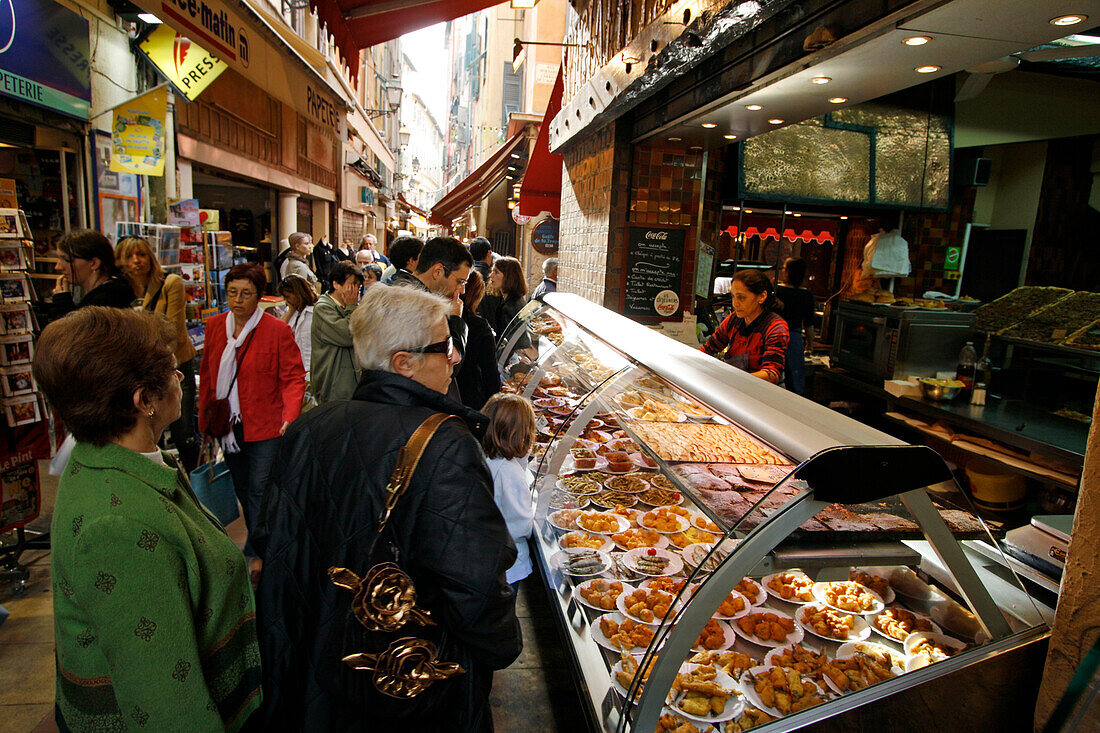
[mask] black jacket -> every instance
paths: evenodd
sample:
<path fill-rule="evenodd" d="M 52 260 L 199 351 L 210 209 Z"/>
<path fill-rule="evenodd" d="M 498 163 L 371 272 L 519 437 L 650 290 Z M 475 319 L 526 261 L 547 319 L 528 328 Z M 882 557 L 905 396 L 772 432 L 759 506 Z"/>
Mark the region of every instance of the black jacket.
<path fill-rule="evenodd" d="M 485 319 L 467 309 L 462 314 L 468 328 L 465 359 L 461 364 L 454 377 L 458 385 L 463 404 L 473 409 L 480 410 L 488 399 L 501 390 L 501 378 L 496 362 L 496 344 L 492 330 Z"/>
<path fill-rule="evenodd" d="M 414 580 L 418 598 L 450 636 L 445 659 L 461 663 L 468 672 L 448 682 L 443 716 L 428 720 L 401 718 L 402 731 L 478 730 L 487 727 L 492 670 L 506 667 L 520 654 L 522 643 L 512 590 L 504 576 L 516 557 L 515 547 L 493 497 L 493 485 L 478 439 L 488 419 L 403 376 L 367 370 L 352 400 L 326 403 L 301 416 L 287 431 L 272 473 L 263 521 L 254 538 L 266 561 L 256 596 L 264 677 L 265 730 L 335 732 L 393 730 L 353 692 L 370 684 L 370 674 L 352 670 L 341 662 L 342 656 L 365 650 L 339 647 L 341 640 L 354 637 L 359 626 L 351 612 L 352 593 L 331 584 L 326 573 L 330 566 L 346 567 L 363 576 L 368 569 L 365 554 L 383 503 L 384 488 L 396 464 L 397 454 L 418 425 L 436 411 L 462 417 L 444 422 L 427 446 L 406 494 L 400 499 L 390 520 L 403 568 Z M 402 632 L 416 634 L 419 627 L 407 626 Z"/>
<path fill-rule="evenodd" d="M 483 299 L 482 304 L 478 311 L 488 322 L 493 329 L 498 342 L 505 336 L 505 332 L 508 326 L 519 312 L 526 304 L 526 299 L 520 296 L 510 296 L 506 298 L 499 295 L 486 295 Z M 516 343 L 516 348 L 525 348 L 531 345 L 529 338 L 525 332 Z"/>
<path fill-rule="evenodd" d="M 58 293 L 53 295 L 48 308 L 48 315 L 51 322 L 79 308 L 92 305 L 122 308 L 130 308 L 136 298 L 132 286 L 123 276 L 110 278 L 98 286 L 86 293 L 79 304 L 74 303 L 72 292 Z"/>

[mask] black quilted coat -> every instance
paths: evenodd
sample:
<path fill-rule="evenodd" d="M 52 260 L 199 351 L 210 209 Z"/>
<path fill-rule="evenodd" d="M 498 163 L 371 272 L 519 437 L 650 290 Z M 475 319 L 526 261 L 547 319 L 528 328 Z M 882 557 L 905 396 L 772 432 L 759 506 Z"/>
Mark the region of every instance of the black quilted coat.
<path fill-rule="evenodd" d="M 400 375 L 367 370 L 352 400 L 327 403 L 298 418 L 286 433 L 271 477 L 263 523 L 255 539 L 266 560 L 256 598 L 264 677 L 263 729 L 283 731 L 379 731 L 393 729 L 358 692 L 370 687 L 370 673 L 353 671 L 339 657 L 365 650 L 332 648 L 358 629 L 349 611 L 353 594 L 332 584 L 325 573 L 330 566 L 344 566 L 361 575 L 367 571 L 366 547 L 373 536 L 385 486 L 395 466 L 398 451 L 421 422 L 437 411 L 463 418 L 444 422 L 428 445 L 408 489 L 390 519 L 403 568 L 414 580 L 420 604 L 428 608 L 450 637 L 444 659 L 461 663 L 468 672 L 448 682 L 441 713 L 397 722 L 402 731 L 471 731 L 492 730 L 488 700 L 493 670 L 506 667 L 519 655 L 522 645 L 512 589 L 505 581 L 505 571 L 516 559 L 516 549 L 493 499 L 492 481 L 477 438 L 486 429 L 486 417 Z"/>

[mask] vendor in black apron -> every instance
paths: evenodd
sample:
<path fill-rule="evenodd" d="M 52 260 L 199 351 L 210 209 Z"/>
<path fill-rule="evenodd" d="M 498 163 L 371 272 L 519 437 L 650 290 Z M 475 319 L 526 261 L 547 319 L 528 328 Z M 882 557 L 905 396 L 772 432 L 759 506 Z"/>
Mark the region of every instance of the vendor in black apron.
<path fill-rule="evenodd" d="M 726 362 L 774 384 L 779 384 L 784 373 L 786 351 L 790 337 L 788 326 L 782 317 L 773 311 L 778 304 L 771 281 L 757 270 L 740 270 L 733 276 L 731 286 L 733 313 L 723 321 L 701 349 L 712 356 L 720 356 Z"/>

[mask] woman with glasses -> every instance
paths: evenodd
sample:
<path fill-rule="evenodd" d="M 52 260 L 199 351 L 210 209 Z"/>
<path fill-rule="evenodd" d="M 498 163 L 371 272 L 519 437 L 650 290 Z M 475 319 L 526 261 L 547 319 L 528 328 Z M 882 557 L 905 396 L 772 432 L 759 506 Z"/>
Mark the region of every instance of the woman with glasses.
<path fill-rule="evenodd" d="M 197 353 L 186 328 L 186 295 L 183 281 L 178 274 L 166 274 L 162 269 L 148 241 L 141 237 L 125 237 L 118 242 L 115 249 L 116 261 L 131 282 L 134 294 L 141 299 L 142 309 L 163 314 L 173 323 L 176 335 L 174 348 L 179 370 L 183 375 L 181 383 L 183 398 L 180 418 L 168 427 L 182 463 L 188 472 L 196 468 L 199 451 L 194 426 L 196 392 L 193 359 Z"/>
<path fill-rule="evenodd" d="M 286 433 L 272 477 L 262 534 L 266 566 L 257 592 L 264 668 L 265 730 L 326 732 L 359 730 L 484 731 L 493 729 L 488 702 L 493 670 L 508 666 L 522 649 L 513 593 L 504 576 L 518 555 L 505 522 L 493 500 L 493 483 L 478 441 L 487 427 L 486 417 L 446 397 L 457 357 L 448 326 L 449 301 L 410 287 L 371 287 L 351 319 L 353 346 L 365 373 L 352 399 L 322 404 L 298 420 Z M 418 604 L 428 609 L 438 626 L 405 625 L 399 634 L 428 639 L 439 645 L 439 660 L 459 663 L 465 672 L 432 685 L 414 701 L 389 701 L 373 690 L 370 673 L 353 669 L 339 660 L 361 651 L 363 630 L 351 609 L 354 596 L 328 580 L 327 569 L 338 565 L 363 576 L 376 560 L 367 554 L 400 450 L 423 420 L 437 413 L 449 415 L 432 437 L 390 519 L 384 537 L 415 586 Z"/>
<path fill-rule="evenodd" d="M 200 369 L 199 426 L 202 433 L 221 443 L 250 536 L 257 522 L 264 489 L 282 436 L 300 413 L 305 387 L 305 374 L 301 354 L 290 326 L 259 308 L 259 298 L 267 283 L 263 269 L 255 263 L 236 264 L 224 277 L 229 311 L 212 317 L 206 321 L 205 340 Z M 229 428 L 218 424 L 219 400 L 228 400 Z M 246 554 L 252 555 L 250 544 L 245 547 Z"/>
<path fill-rule="evenodd" d="M 133 288 L 123 275 L 116 262 L 115 254 L 110 243 L 104 235 L 94 230 L 85 229 L 66 232 L 57 243 L 58 257 L 54 270 L 60 274 L 55 286 L 48 312 L 51 321 L 83 306 L 96 305 L 123 308 L 129 308 L 134 300 Z"/>

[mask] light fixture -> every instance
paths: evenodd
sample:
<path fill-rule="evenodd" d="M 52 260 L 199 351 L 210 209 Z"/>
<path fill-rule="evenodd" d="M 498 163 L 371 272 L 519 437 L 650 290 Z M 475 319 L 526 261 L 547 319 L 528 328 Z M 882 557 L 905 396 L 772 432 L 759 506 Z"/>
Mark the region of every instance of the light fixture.
<path fill-rule="evenodd" d="M 723 137 L 728 140 L 733 140 L 737 139 L 738 136 L 735 134 L 725 134 Z"/>
<path fill-rule="evenodd" d="M 762 110 L 764 106 L 757 104 L 746 104 L 746 109 L 754 111 Z"/>
<path fill-rule="evenodd" d="M 826 76 L 819 76 L 811 78 L 811 83 L 821 85 L 829 83 L 832 79 Z"/>
<path fill-rule="evenodd" d="M 706 122 L 701 124 L 702 127 L 708 129 L 712 129 L 717 127 L 717 123 L 710 122 Z"/>
<path fill-rule="evenodd" d="M 398 136 L 399 140 L 400 147 L 404 148 L 408 146 L 411 136 L 411 131 L 406 127 L 402 126 L 399 130 Z"/>
<path fill-rule="evenodd" d="M 142 12 L 137 14 L 138 19 L 152 25 L 157 25 L 162 23 L 161 19 L 159 19 L 155 14 Z"/>
<path fill-rule="evenodd" d="M 828 102 L 835 104 L 842 104 L 848 101 L 847 97 L 838 96 L 834 97 L 829 97 Z"/>
<path fill-rule="evenodd" d="M 903 39 L 902 44 L 909 46 L 919 46 L 924 45 L 930 42 L 932 38 L 928 36 L 914 36 Z"/>
<path fill-rule="evenodd" d="M 753 210 L 751 209 L 747 209 L 747 208 L 744 210 L 746 214 L 752 214 L 753 212 Z"/>
<path fill-rule="evenodd" d="M 842 215 L 838 218 L 840 218 L 840 220 L 847 220 L 849 217 L 846 215 Z"/>
<path fill-rule="evenodd" d="M 512 153 L 510 157 L 518 159 L 522 157 L 517 153 Z"/>
<path fill-rule="evenodd" d="M 740 211 L 740 208 L 742 207 L 737 206 L 733 206 L 731 210 L 736 211 Z"/>
<path fill-rule="evenodd" d="M 800 213 L 793 213 L 793 217 L 800 217 L 803 215 Z"/>
<path fill-rule="evenodd" d="M 933 73 L 938 71 L 942 68 L 937 65 L 933 65 L 925 65 L 915 68 L 915 72 L 924 74 Z"/>
<path fill-rule="evenodd" d="M 780 118 L 772 118 L 768 120 L 769 124 L 777 125 L 781 124 L 785 121 L 784 120 Z"/>
<path fill-rule="evenodd" d="M 1069 14 L 1050 19 L 1049 23 L 1056 26 L 1065 26 L 1074 25 L 1085 21 L 1088 17 L 1087 15 L 1079 14 Z"/>
<path fill-rule="evenodd" d="M 514 38 L 512 67 L 513 73 L 517 73 L 526 56 L 525 47 L 529 45 L 542 45 L 574 48 L 583 46 L 580 44 L 574 44 L 557 42 L 537 41 L 526 41 L 518 38 Z M 533 1 L 530 7 L 535 6 Z"/>
<path fill-rule="evenodd" d="M 513 9 L 529 9 L 534 7 L 538 0 L 510 0 L 510 7 Z"/>
<path fill-rule="evenodd" d="M 669 137 L 668 140 L 670 142 L 681 142 L 683 138 L 677 137 Z"/>
<path fill-rule="evenodd" d="M 691 148 L 689 149 L 698 151 L 703 149 L 702 146 L 694 145 L 689 147 Z"/>

